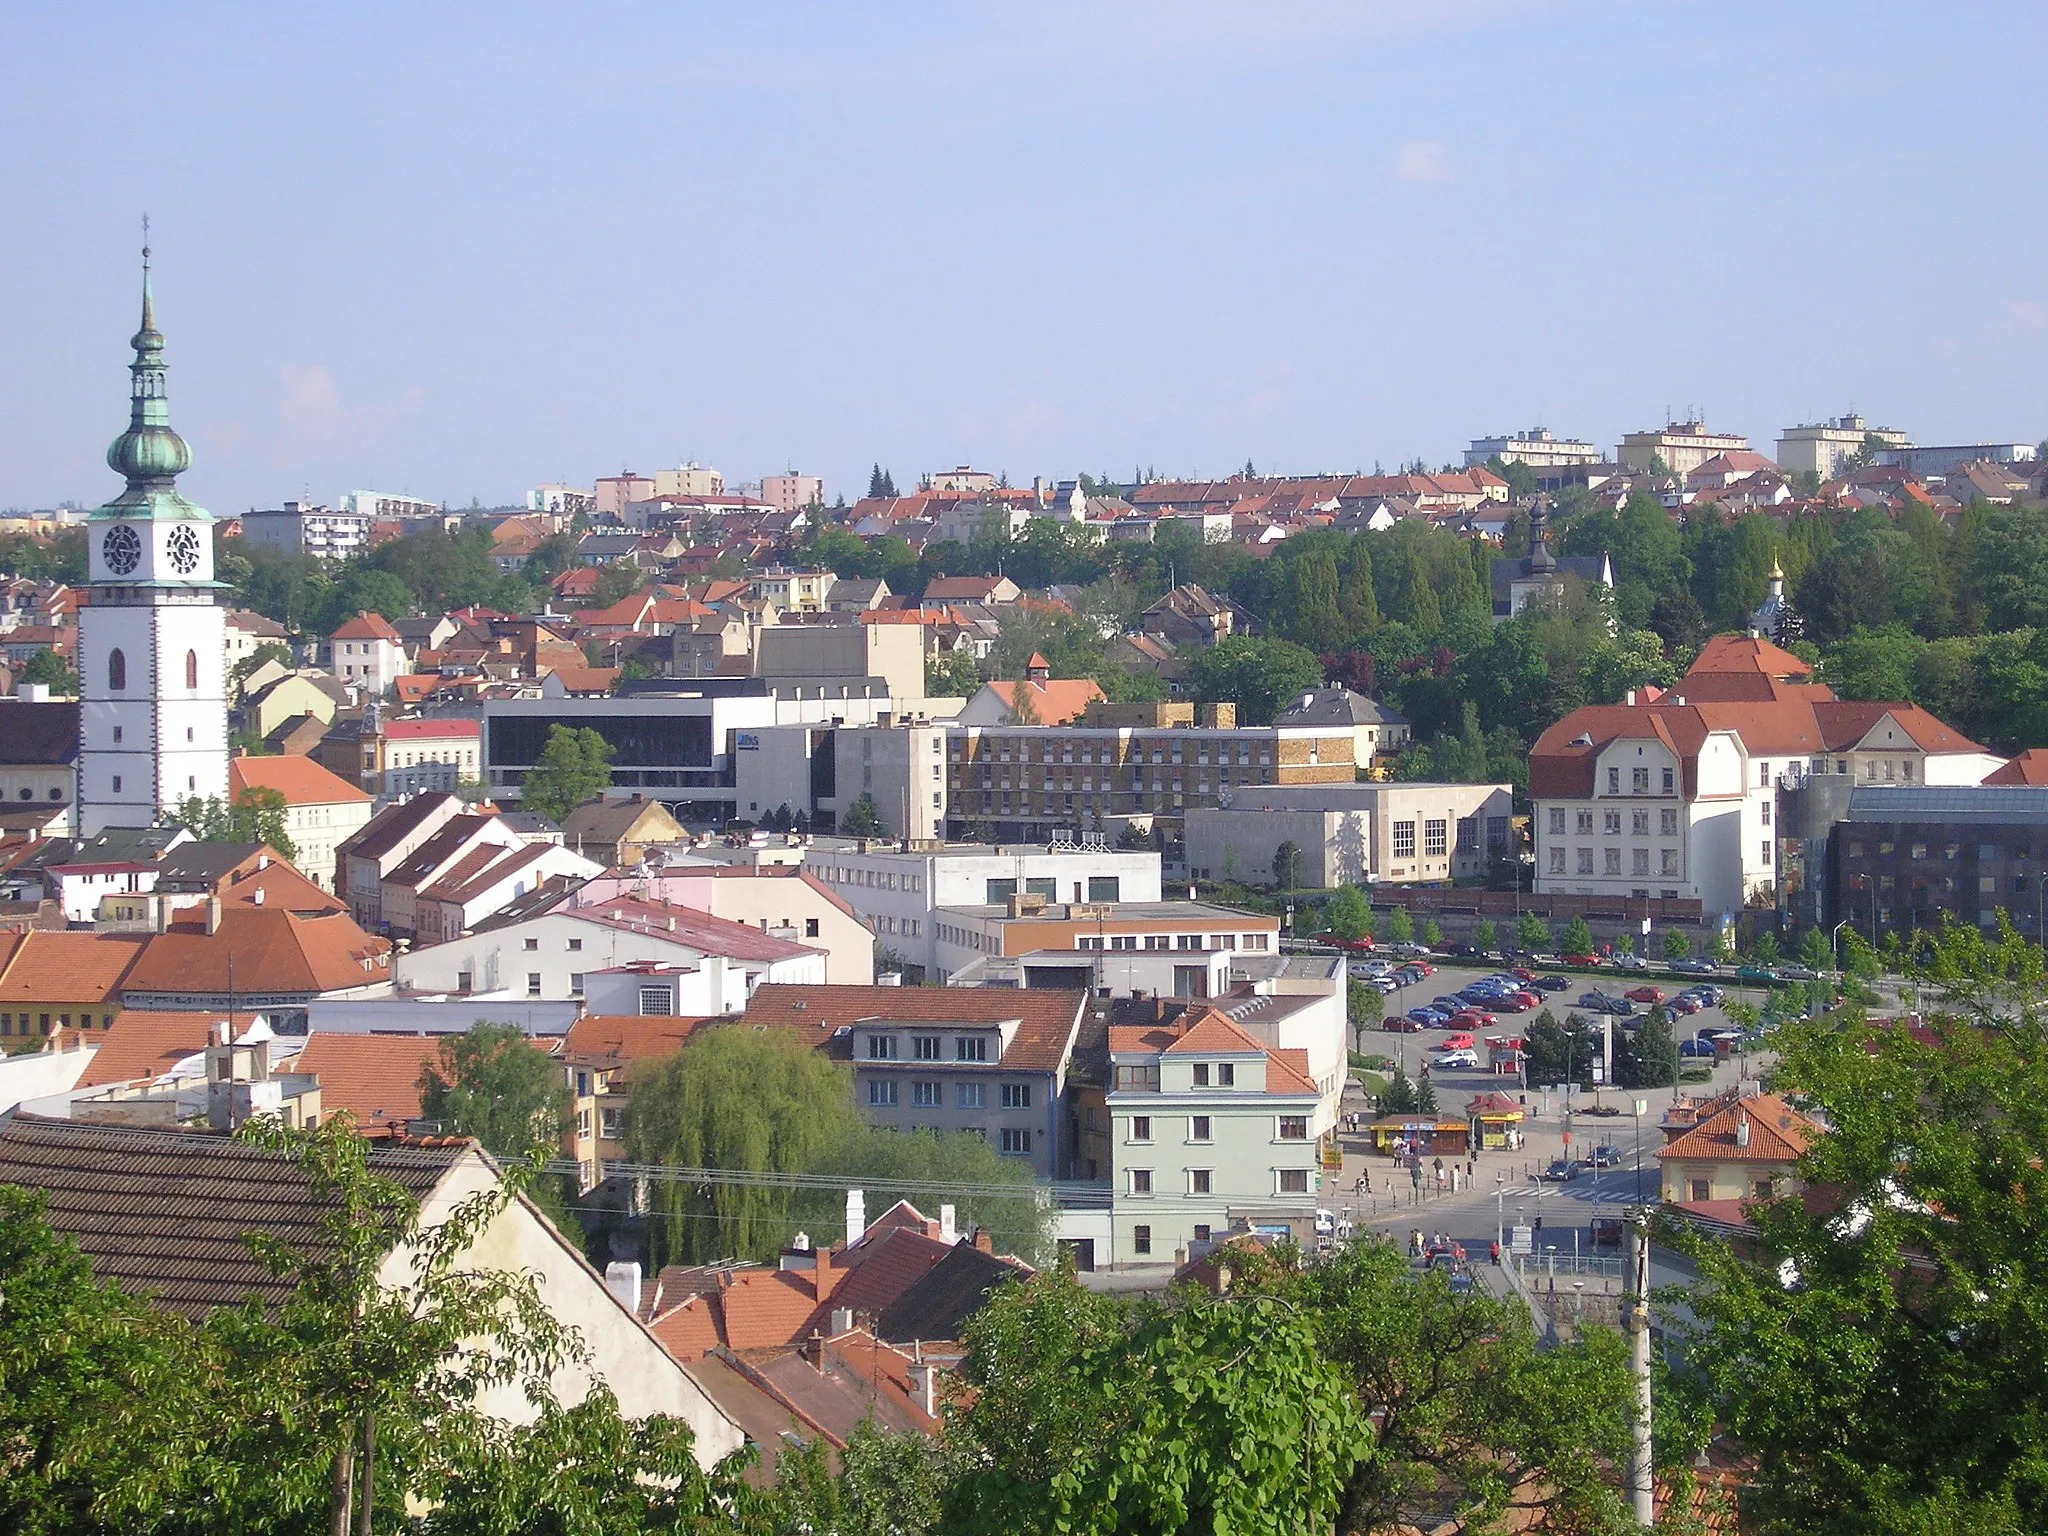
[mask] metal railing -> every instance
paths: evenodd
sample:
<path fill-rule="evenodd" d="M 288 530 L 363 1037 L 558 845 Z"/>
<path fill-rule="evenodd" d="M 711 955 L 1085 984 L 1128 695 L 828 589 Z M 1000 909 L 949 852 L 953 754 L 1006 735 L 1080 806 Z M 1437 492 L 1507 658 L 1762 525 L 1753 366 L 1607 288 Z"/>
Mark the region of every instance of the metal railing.
<path fill-rule="evenodd" d="M 1526 1282 L 1532 1279 L 1559 1276 L 1590 1276 L 1620 1280 L 1624 1271 L 1624 1261 L 1619 1256 L 1562 1253 L 1552 1249 L 1535 1254 L 1511 1256 L 1511 1262 L 1518 1276 Z"/>

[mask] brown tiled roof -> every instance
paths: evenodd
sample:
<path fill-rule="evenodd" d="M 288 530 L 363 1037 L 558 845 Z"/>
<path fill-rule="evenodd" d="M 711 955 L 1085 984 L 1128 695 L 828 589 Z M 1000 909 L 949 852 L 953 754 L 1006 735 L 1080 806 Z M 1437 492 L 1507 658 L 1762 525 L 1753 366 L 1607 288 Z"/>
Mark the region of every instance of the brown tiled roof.
<path fill-rule="evenodd" d="M 1166 1047 L 1166 1054 L 1263 1054 L 1265 1048 L 1219 1010 L 1205 1008 L 1183 1017 L 1172 1043 Z"/>
<path fill-rule="evenodd" d="M 939 1260 L 906 1286 L 878 1317 L 874 1329 L 879 1337 L 893 1343 L 959 1339 L 965 1321 L 980 1309 L 994 1289 L 1010 1279 L 1027 1280 L 1034 1271 L 1017 1260 L 980 1251 L 971 1240 L 954 1244 Z"/>
<path fill-rule="evenodd" d="M 1709 638 L 1686 674 L 1687 683 L 1701 674 L 1739 672 L 1754 673 L 1786 681 L 1803 681 L 1811 676 L 1812 667 L 1797 656 L 1760 637 L 1720 634 Z"/>
<path fill-rule="evenodd" d="M 676 904 L 616 896 L 559 907 L 558 914 L 639 934 L 687 948 L 742 961 L 774 962 L 819 952 L 819 947 L 777 938 L 759 929 Z"/>
<path fill-rule="evenodd" d="M 291 806 L 343 803 L 369 803 L 373 797 L 345 781 L 309 758 L 293 756 L 243 757 L 230 759 L 231 794 L 239 794 L 248 786 L 277 790 Z"/>
<path fill-rule="evenodd" d="M 210 935 L 181 926 L 146 939 L 146 949 L 122 982 L 123 993 L 225 994 L 232 990 L 245 993 L 310 994 L 366 985 L 389 979 L 389 944 L 368 935 L 345 913 L 308 917 L 266 907 L 225 907 L 217 933 Z"/>
<path fill-rule="evenodd" d="M 634 1063 L 662 1061 L 679 1051 L 706 1020 L 692 1017 L 641 1015 L 584 1015 L 570 1026 L 564 1048 L 570 1056 L 614 1058 L 631 1067 Z"/>
<path fill-rule="evenodd" d="M 360 610 L 357 615 L 332 633 L 331 640 L 374 640 L 397 641 L 401 638 L 398 632 L 382 615 Z"/>
<path fill-rule="evenodd" d="M 868 986 L 847 984 L 800 985 L 767 983 L 756 989 L 742 1022 L 788 1029 L 815 1046 L 829 1046 L 835 1030 L 863 1019 L 877 1018 L 893 1022 L 955 1022 L 991 1025 L 1013 1018 L 1020 1021 L 1017 1034 L 1002 1056 L 1004 1068 L 1058 1072 L 1066 1058 L 1088 997 L 1084 991 Z"/>
<path fill-rule="evenodd" d="M 1983 779 L 1986 786 L 2035 786 L 2048 785 L 2048 748 L 2028 748 Z"/>
<path fill-rule="evenodd" d="M 80 1077 L 78 1087 L 89 1088 L 159 1077 L 187 1058 L 203 1052 L 215 1023 L 230 1022 L 236 1038 L 261 1015 L 250 1013 L 149 1011 L 130 1009 L 117 1014 L 111 1027 L 88 1038 L 97 1046 L 97 1052 Z"/>
<path fill-rule="evenodd" d="M 34 931 L 18 936 L 12 958 L 0 980 L 0 1006 L 42 1001 L 96 1001 L 115 998 L 150 939 L 145 935 Z"/>
<path fill-rule="evenodd" d="M 1815 1122 L 1774 1094 L 1760 1094 L 1739 1099 L 1704 1119 L 1657 1151 L 1657 1157 L 1678 1160 L 1748 1161 L 1784 1163 L 1795 1161 L 1821 1129 Z M 1749 1129 L 1747 1146 L 1738 1144 L 1739 1125 L 1746 1121 Z"/>
<path fill-rule="evenodd" d="M 1014 715 L 1017 708 L 1016 692 L 1021 687 L 1028 694 L 1037 723 L 1049 726 L 1067 723 L 1079 717 L 1091 703 L 1105 698 L 1101 688 L 1093 679 L 1052 679 L 1042 682 L 997 681 L 987 685 Z"/>
<path fill-rule="evenodd" d="M 47 1192 L 49 1222 L 57 1232 L 76 1241 L 99 1278 L 154 1295 L 160 1306 L 195 1318 L 253 1295 L 275 1305 L 292 1287 L 260 1263 L 243 1238 L 261 1231 L 307 1253 L 323 1248 L 319 1224 L 327 1206 L 311 1193 L 305 1176 L 282 1157 L 215 1135 L 196 1132 L 149 1132 L 16 1116 L 0 1130 L 0 1180 Z M 371 1167 L 422 1200 L 459 1158 L 476 1155 L 465 1145 L 430 1148 L 410 1146 L 371 1153 Z"/>
<path fill-rule="evenodd" d="M 344 1109 L 352 1113 L 360 1126 L 369 1127 L 408 1122 L 421 1114 L 419 1083 L 423 1068 L 440 1060 L 440 1037 L 317 1032 L 311 1033 L 290 1070 L 318 1075 L 323 1117 Z"/>

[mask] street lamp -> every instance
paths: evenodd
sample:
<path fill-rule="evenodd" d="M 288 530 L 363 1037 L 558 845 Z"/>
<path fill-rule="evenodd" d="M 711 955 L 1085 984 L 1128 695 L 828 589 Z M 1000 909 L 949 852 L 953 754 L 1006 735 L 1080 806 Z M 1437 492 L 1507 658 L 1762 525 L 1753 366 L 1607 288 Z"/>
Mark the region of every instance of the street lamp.
<path fill-rule="evenodd" d="M 1834 962 L 1834 969 L 1838 983 L 1841 979 L 1842 973 L 1839 949 L 1839 935 L 1842 929 L 1853 925 L 1853 919 L 1845 919 L 1832 926 L 1830 939 Z"/>
<path fill-rule="evenodd" d="M 1647 1108 L 1647 1100 L 1635 1099 L 1632 1103 L 1635 1134 L 1635 1201 L 1639 1208 L 1643 1203 L 1642 1180 L 1642 1143 L 1641 1139 L 1642 1117 Z"/>

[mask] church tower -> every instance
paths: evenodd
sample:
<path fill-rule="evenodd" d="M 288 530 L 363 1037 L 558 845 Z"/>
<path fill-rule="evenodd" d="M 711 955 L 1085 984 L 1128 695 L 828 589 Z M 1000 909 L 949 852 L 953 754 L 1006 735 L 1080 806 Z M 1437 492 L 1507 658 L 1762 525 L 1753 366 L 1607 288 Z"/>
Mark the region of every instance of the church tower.
<path fill-rule="evenodd" d="M 111 827 L 147 827 L 191 797 L 228 799 L 225 619 L 213 577 L 213 518 L 179 494 L 174 480 L 191 463 L 188 445 L 169 425 L 163 338 L 154 324 L 148 248 L 144 248 L 141 328 L 133 339 L 130 426 L 108 449 L 107 464 L 126 478 L 126 490 L 88 517 L 89 598 L 79 613 L 77 663 L 81 700 L 76 808 L 80 836 Z"/>

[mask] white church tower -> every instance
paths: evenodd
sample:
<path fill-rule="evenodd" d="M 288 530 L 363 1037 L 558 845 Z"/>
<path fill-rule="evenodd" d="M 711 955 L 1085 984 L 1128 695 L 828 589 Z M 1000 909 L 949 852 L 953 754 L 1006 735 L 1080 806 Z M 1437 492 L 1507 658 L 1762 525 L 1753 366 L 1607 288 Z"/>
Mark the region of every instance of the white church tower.
<path fill-rule="evenodd" d="M 229 800 L 224 612 L 217 602 L 213 568 L 213 518 L 178 494 L 174 479 L 191 463 L 188 445 L 169 425 L 163 338 L 154 325 L 148 250 L 145 246 L 141 329 L 133 338 L 131 425 L 108 449 L 107 462 L 128 482 L 122 494 L 90 514 L 87 524 L 90 591 L 78 617 L 78 671 L 81 700 L 76 808 L 78 833 L 153 825 L 188 798 Z"/>

